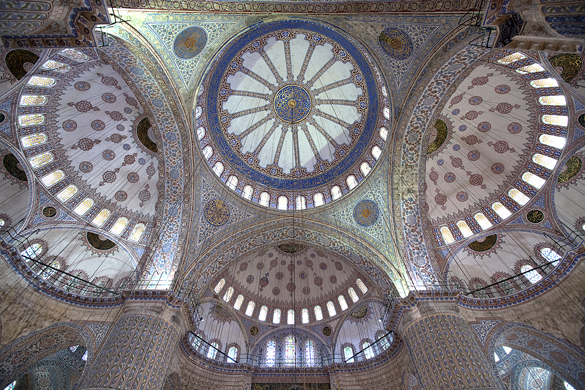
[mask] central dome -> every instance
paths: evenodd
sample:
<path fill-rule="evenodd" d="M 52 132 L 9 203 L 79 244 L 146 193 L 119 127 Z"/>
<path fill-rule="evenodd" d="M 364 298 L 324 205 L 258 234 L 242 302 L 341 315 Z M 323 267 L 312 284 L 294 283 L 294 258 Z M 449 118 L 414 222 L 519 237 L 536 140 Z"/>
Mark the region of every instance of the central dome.
<path fill-rule="evenodd" d="M 374 146 L 381 151 L 385 143 L 378 130 L 383 126 L 388 126 L 386 118 L 379 114 L 386 99 L 381 93 L 383 86 L 377 69 L 356 41 L 329 26 L 302 20 L 290 20 L 262 24 L 246 31 L 225 48 L 212 65 L 204 81 L 196 112 L 207 114 L 198 116 L 197 121 L 200 145 L 214 170 L 230 187 L 249 199 L 259 201 L 264 191 L 269 200 L 264 204 L 276 207 L 277 198 L 286 196 L 287 209 L 297 208 L 312 207 L 335 199 L 355 187 L 372 168 L 381 153 L 371 153 Z M 314 197 L 319 192 L 324 201 L 315 201 Z M 294 200 L 300 196 L 305 197 L 302 203 Z"/>

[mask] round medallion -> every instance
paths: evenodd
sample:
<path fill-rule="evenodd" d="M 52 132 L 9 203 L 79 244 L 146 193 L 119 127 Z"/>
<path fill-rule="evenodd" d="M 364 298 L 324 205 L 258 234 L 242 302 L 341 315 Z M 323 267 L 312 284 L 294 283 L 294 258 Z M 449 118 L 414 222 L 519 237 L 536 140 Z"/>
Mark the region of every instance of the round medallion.
<path fill-rule="evenodd" d="M 526 218 L 529 222 L 534 223 L 539 223 L 543 221 L 545 216 L 543 212 L 542 211 L 537 209 L 533 209 L 528 212 Z"/>
<path fill-rule="evenodd" d="M 311 101 L 308 93 L 302 87 L 295 85 L 287 85 L 280 89 L 276 94 L 274 100 L 274 107 L 276 115 L 282 120 L 289 123 L 296 123 L 301 121 L 309 114 L 311 107 Z"/>
<path fill-rule="evenodd" d="M 181 59 L 190 59 L 198 55 L 206 45 L 207 41 L 207 34 L 201 27 L 191 27 L 179 33 L 175 39 L 173 46 L 174 53 Z"/>
<path fill-rule="evenodd" d="M 387 28 L 379 35 L 379 42 L 383 49 L 392 59 L 403 60 L 409 57 L 413 51 L 413 43 L 409 36 L 402 30 L 395 28 Z"/>
<path fill-rule="evenodd" d="M 230 215 L 229 208 L 222 200 L 216 199 L 208 202 L 204 209 L 204 215 L 208 223 L 214 226 L 221 226 L 225 224 L 228 220 Z"/>
<path fill-rule="evenodd" d="M 330 326 L 329 327 L 328 325 L 323 327 L 322 332 L 324 336 L 328 337 L 332 334 L 332 330 Z"/>
<path fill-rule="evenodd" d="M 56 216 L 57 212 L 56 208 L 51 206 L 49 206 L 44 208 L 43 208 L 42 212 L 45 217 L 47 218 L 51 218 L 55 216 Z"/>
<path fill-rule="evenodd" d="M 250 333 L 253 337 L 254 336 L 258 335 L 259 331 L 259 330 L 257 326 L 252 326 L 250 329 Z"/>
<path fill-rule="evenodd" d="M 361 226 L 368 227 L 373 225 L 377 221 L 379 213 L 379 210 L 375 202 L 368 200 L 362 200 L 355 206 L 353 215 L 356 222 Z"/>

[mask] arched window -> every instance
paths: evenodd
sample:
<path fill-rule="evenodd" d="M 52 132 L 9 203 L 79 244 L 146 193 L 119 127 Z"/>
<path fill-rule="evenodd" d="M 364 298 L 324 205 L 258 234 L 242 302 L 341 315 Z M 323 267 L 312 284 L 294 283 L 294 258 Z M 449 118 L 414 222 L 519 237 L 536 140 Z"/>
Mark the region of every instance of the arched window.
<path fill-rule="evenodd" d="M 217 284 L 215 288 L 214 287 L 214 291 L 217 295 L 222 290 L 225 284 L 225 279 L 222 278 Z"/>
<path fill-rule="evenodd" d="M 332 200 L 335 200 L 341 197 L 342 195 L 342 193 L 340 187 L 336 185 L 331 188 L 331 194 Z"/>
<path fill-rule="evenodd" d="M 527 65 L 516 70 L 516 72 L 522 74 L 526 74 L 542 72 L 545 70 L 541 65 L 537 63 L 534 63 L 530 65 Z"/>
<path fill-rule="evenodd" d="M 358 287 L 364 295 L 365 294 L 368 292 L 368 288 L 367 287 L 363 282 L 360 278 L 356 279 L 356 283 Z"/>
<path fill-rule="evenodd" d="M 295 323 L 295 314 L 294 310 L 290 309 L 287 313 L 287 324 L 292 325 Z"/>
<path fill-rule="evenodd" d="M 564 381 L 564 386 L 566 390 L 576 390 L 573 386 L 566 381 Z M 17 382 L 13 382 L 14 385 Z"/>
<path fill-rule="evenodd" d="M 43 166 L 53 161 L 55 159 L 54 158 L 53 154 L 49 152 L 47 152 L 34 156 L 29 159 L 29 161 L 33 169 L 35 169 Z"/>
<path fill-rule="evenodd" d="M 377 160 L 378 160 L 382 153 L 382 151 L 376 144 L 372 149 L 372 151 L 371 152 L 373 157 Z"/>
<path fill-rule="evenodd" d="M 278 209 L 281 210 L 287 210 L 288 208 L 288 198 L 285 196 L 280 196 L 278 199 Z"/>
<path fill-rule="evenodd" d="M 354 303 L 358 301 L 359 299 L 359 298 L 356 293 L 352 286 L 348 290 L 348 295 L 349 293 L 350 297 Z"/>
<path fill-rule="evenodd" d="M 69 185 L 64 189 L 57 194 L 57 197 L 63 202 L 65 202 L 78 192 L 78 188 L 74 185 Z"/>
<path fill-rule="evenodd" d="M 35 243 L 30 246 L 26 248 L 22 253 L 21 251 L 21 256 L 22 256 L 29 259 L 35 259 L 40 255 L 42 254 L 43 250 L 43 249 L 42 245 L 38 243 Z"/>
<path fill-rule="evenodd" d="M 94 205 L 94 201 L 90 198 L 86 198 L 79 204 L 75 207 L 74 212 L 79 215 L 82 216 Z"/>
<path fill-rule="evenodd" d="M 344 296 L 342 295 L 341 294 L 338 298 L 339 304 L 341 308 L 342 311 L 346 311 L 344 310 L 348 309 L 348 305 L 346 301 Z"/>
<path fill-rule="evenodd" d="M 107 209 L 102 209 L 93 220 L 92 223 L 93 224 L 99 227 L 101 227 L 106 221 L 109 217 L 111 213 L 111 211 Z"/>
<path fill-rule="evenodd" d="M 363 175 L 366 176 L 370 173 L 371 169 L 370 165 L 366 162 L 364 162 L 360 165 L 360 169 Z"/>
<path fill-rule="evenodd" d="M 492 224 L 486 216 L 482 213 L 478 213 L 474 215 L 474 218 L 483 230 L 486 230 L 493 226 Z"/>
<path fill-rule="evenodd" d="M 23 137 L 21 139 L 22 144 L 24 148 L 26 148 L 43 144 L 48 140 L 47 136 L 43 133 L 36 133 L 38 134 L 34 134 Z"/>
<path fill-rule="evenodd" d="M 516 52 L 503 58 L 499 60 L 498 59 L 498 63 L 505 65 L 518 61 L 518 60 L 526 58 L 526 56 L 524 54 Z"/>
<path fill-rule="evenodd" d="M 254 311 L 255 306 L 255 302 L 251 301 L 250 300 L 247 306 L 245 314 L 251 317 Z"/>
<path fill-rule="evenodd" d="M 314 205 L 315 207 L 320 206 L 324 204 L 324 195 L 321 193 L 316 193 L 314 196 Z"/>
<path fill-rule="evenodd" d="M 229 302 L 234 292 L 233 286 L 232 288 L 231 286 L 226 290 L 226 294 L 225 292 L 223 299 L 225 302 Z"/>
<path fill-rule="evenodd" d="M 327 306 L 328 312 L 331 318 L 332 317 L 336 315 L 336 310 L 334 305 L 333 302 L 329 301 L 328 303 L 327 301 Z"/>
<path fill-rule="evenodd" d="M 54 260 L 48 265 L 51 267 L 44 267 L 44 268 L 39 276 L 43 279 L 45 279 L 45 280 L 49 278 L 56 273 L 59 268 L 60 270 L 60 265 L 59 261 Z"/>
<path fill-rule="evenodd" d="M 390 111 L 389 107 L 385 106 L 383 110 L 384 117 L 389 120 L 390 118 Z"/>
<path fill-rule="evenodd" d="M 238 354 L 238 350 L 237 347 L 233 346 L 229 348 L 228 353 L 228 357 L 232 359 L 234 360 L 227 359 L 229 363 L 234 363 L 237 359 Z"/>
<path fill-rule="evenodd" d="M 201 344 L 201 341 L 199 337 L 195 337 L 194 335 L 190 334 L 189 337 L 190 335 L 191 346 L 197 351 L 199 348 Z"/>
<path fill-rule="evenodd" d="M 539 136 L 539 141 L 544 144 L 553 147 L 557 149 L 563 149 L 566 143 L 566 138 L 547 134 L 543 134 Z"/>
<path fill-rule="evenodd" d="M 239 295 L 238 295 L 235 301 L 234 305 L 234 309 L 236 310 L 240 310 L 241 307 L 243 302 L 244 298 L 242 294 L 241 294 Z"/>
<path fill-rule="evenodd" d="M 270 199 L 270 195 L 266 192 L 262 192 L 260 195 L 260 205 L 267 207 L 269 207 Z"/>
<path fill-rule="evenodd" d="M 42 124 L 45 120 L 45 116 L 41 114 L 32 114 L 28 115 L 20 115 L 18 118 L 19 126 L 24 127 L 33 126 Z"/>
<path fill-rule="evenodd" d="M 216 342 L 212 342 L 208 350 L 207 357 L 207 358 L 212 360 L 215 359 L 218 348 L 218 343 Z"/>
<path fill-rule="evenodd" d="M 557 252 L 552 249 L 548 247 L 545 247 L 540 250 L 541 255 L 553 265 L 556 266 L 561 258 L 561 257 Z"/>
<path fill-rule="evenodd" d="M 59 62 L 52 60 L 47 60 L 41 67 L 41 69 L 46 70 L 51 70 L 64 73 L 68 72 L 72 69 L 69 65 Z"/>
<path fill-rule="evenodd" d="M 129 237 L 129 240 L 136 242 L 138 242 L 140 239 L 145 230 L 146 226 L 142 223 L 137 223 L 134 227 Z"/>
<path fill-rule="evenodd" d="M 348 363 L 353 363 L 354 361 L 354 357 L 353 359 L 354 352 L 352 347 L 350 346 L 345 346 L 343 352 L 344 350 L 344 354 L 345 362 Z"/>
<path fill-rule="evenodd" d="M 291 366 L 295 365 L 296 352 L 294 336 L 290 335 L 286 337 L 284 347 L 284 361 L 287 366 Z"/>
<path fill-rule="evenodd" d="M 273 323 L 275 324 L 279 324 L 281 320 L 281 310 L 279 309 L 275 309 L 273 313 Z"/>
<path fill-rule="evenodd" d="M 243 198 L 250 200 L 252 196 L 253 192 L 253 190 L 252 186 L 248 185 L 246 185 L 243 190 L 242 195 Z"/>
<path fill-rule="evenodd" d="M 111 234 L 119 235 L 123 232 L 127 225 L 129 221 L 126 217 L 121 217 L 116 221 L 110 230 Z"/>
<path fill-rule="evenodd" d="M 212 147 L 208 145 L 202 151 L 205 158 L 208 159 L 213 155 L 213 151 Z"/>
<path fill-rule="evenodd" d="M 220 162 L 216 162 L 214 166 L 213 165 L 213 170 L 216 175 L 220 177 L 224 170 L 224 165 Z"/>
<path fill-rule="evenodd" d="M 322 310 L 320 306 L 318 305 L 314 307 L 314 312 L 316 320 L 317 321 L 321 321 L 323 318 Z"/>
<path fill-rule="evenodd" d="M 303 308 L 302 311 L 302 323 L 305 324 L 309 323 L 309 313 L 307 308 Z"/>
<path fill-rule="evenodd" d="M 297 196 L 296 201 L 296 209 L 298 210 L 302 210 L 306 209 L 306 198 L 303 196 Z"/>
<path fill-rule="evenodd" d="M 492 204 L 491 208 L 503 219 L 504 219 L 508 218 L 511 214 L 511 212 L 504 206 L 499 202 L 495 202 L 497 203 Z"/>
<path fill-rule="evenodd" d="M 557 161 L 556 159 L 537 153 L 532 156 L 532 158 L 533 162 L 542 166 L 550 170 L 552 170 L 555 168 Z"/>
<path fill-rule="evenodd" d="M 542 79 L 534 80 L 530 81 L 530 85 L 534 88 L 545 88 L 558 87 L 559 85 L 556 79 L 552 78 L 546 78 Z"/>
<path fill-rule="evenodd" d="M 346 180 L 347 185 L 350 190 L 356 187 L 358 183 L 354 175 L 349 175 Z"/>
<path fill-rule="evenodd" d="M 473 235 L 473 233 L 467 224 L 464 220 L 461 220 L 457 222 L 457 226 L 461 232 L 464 237 L 469 237 Z"/>
<path fill-rule="evenodd" d="M 511 353 L 512 351 L 513 350 L 509 347 L 505 346 L 503 346 L 504 351 L 506 354 L 507 355 Z"/>
<path fill-rule="evenodd" d="M 494 360 L 496 363 L 499 362 L 500 359 L 498 355 L 494 352 Z"/>
<path fill-rule="evenodd" d="M 522 180 L 526 182 L 532 186 L 537 189 L 539 189 L 545 184 L 546 180 L 541 178 L 538 176 L 530 172 L 524 172 L 522 176 Z"/>
<path fill-rule="evenodd" d="M 52 172 L 41 178 L 41 180 L 46 187 L 50 187 L 62 180 L 65 176 L 64 172 L 60 170 L 57 170 Z"/>
<path fill-rule="evenodd" d="M 75 345 L 77 346 L 72 346 L 69 348 L 71 352 L 75 352 L 79 346 L 80 345 Z"/>
<path fill-rule="evenodd" d="M 275 366 L 276 356 L 276 344 L 274 340 L 270 340 L 267 342 L 266 351 L 266 366 L 269 367 L 273 367 Z"/>
<path fill-rule="evenodd" d="M 52 78 L 48 77 L 35 76 L 31 77 L 27 83 L 27 85 L 36 86 L 47 87 L 51 87 L 55 85 L 56 84 L 56 80 Z"/>
<path fill-rule="evenodd" d="M 84 361 L 87 361 L 88 355 L 88 351 L 86 350 L 81 359 Z"/>
<path fill-rule="evenodd" d="M 449 228 L 445 226 L 444 226 L 440 228 L 440 232 L 442 236 L 445 243 L 448 244 L 452 243 L 455 241 Z"/>
<path fill-rule="evenodd" d="M 551 125 L 558 126 L 567 127 L 568 123 L 568 116 L 556 115 L 550 115 L 546 114 L 548 115 L 543 115 L 541 119 L 543 123 Z"/>
<path fill-rule="evenodd" d="M 198 140 L 200 140 L 204 138 L 206 132 L 204 127 L 201 126 L 197 128 L 197 134 Z"/>
<path fill-rule="evenodd" d="M 90 58 L 86 55 L 78 51 L 78 50 L 68 48 L 63 50 L 59 53 L 59 54 L 65 57 L 72 59 L 76 61 L 85 61 L 89 59 Z"/>
<path fill-rule="evenodd" d="M 541 105 L 563 106 L 566 106 L 566 97 L 563 95 L 558 95 L 554 96 L 540 96 L 538 100 Z"/>
<path fill-rule="evenodd" d="M 261 321 L 265 321 L 267 316 L 268 310 L 267 305 L 266 307 L 265 305 L 261 307 L 258 318 Z"/>
<path fill-rule="evenodd" d="M 15 388 L 17 381 L 15 381 L 11 383 L 6 387 L 5 386 L 4 390 L 13 390 Z M 565 383 L 567 384 L 566 381 Z"/>
<path fill-rule="evenodd" d="M 386 350 L 390 345 L 389 344 L 387 337 L 383 334 L 381 334 L 378 339 L 379 340 L 379 344 L 382 351 Z"/>
<path fill-rule="evenodd" d="M 542 279 L 542 276 L 537 272 L 539 271 L 534 270 L 532 266 L 526 264 L 522 266 L 520 270 L 524 275 L 533 285 Z"/>
<path fill-rule="evenodd" d="M 524 194 L 517 189 L 513 188 L 508 191 L 508 195 L 515 201 L 520 205 L 523 206 L 530 201 L 530 198 L 529 198 Z"/>
<path fill-rule="evenodd" d="M 306 366 L 311 367 L 315 365 L 314 341 L 312 340 L 307 340 L 305 346 L 305 358 Z"/>
<path fill-rule="evenodd" d="M 238 182 L 238 178 L 235 176 L 233 175 L 229 177 L 226 183 L 229 188 L 233 190 L 237 187 Z"/>
<path fill-rule="evenodd" d="M 20 105 L 23 106 L 31 106 L 42 105 L 46 103 L 48 99 L 47 96 L 37 95 L 22 95 L 20 101 Z"/>
<path fill-rule="evenodd" d="M 388 129 L 385 127 L 380 127 L 379 132 L 380 137 L 385 141 L 387 140 L 388 133 Z"/>
<path fill-rule="evenodd" d="M 364 341 L 362 344 L 362 348 L 364 351 L 364 352 L 366 359 L 370 359 L 374 357 L 374 353 L 371 347 L 370 348 L 370 344 L 368 341 Z"/>

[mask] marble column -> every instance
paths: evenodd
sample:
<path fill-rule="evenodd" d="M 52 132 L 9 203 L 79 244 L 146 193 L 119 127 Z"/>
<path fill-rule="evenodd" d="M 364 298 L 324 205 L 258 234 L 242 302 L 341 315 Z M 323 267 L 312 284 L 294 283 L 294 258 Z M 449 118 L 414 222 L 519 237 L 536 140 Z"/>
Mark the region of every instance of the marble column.
<path fill-rule="evenodd" d="M 94 359 L 91 359 L 87 374 L 80 389 L 87 390 L 91 389 L 144 390 L 161 389 L 169 370 L 169 365 L 182 333 L 180 311 L 168 304 L 167 299 L 144 301 L 137 299 L 131 299 L 126 302 L 122 313 L 116 320 Z"/>

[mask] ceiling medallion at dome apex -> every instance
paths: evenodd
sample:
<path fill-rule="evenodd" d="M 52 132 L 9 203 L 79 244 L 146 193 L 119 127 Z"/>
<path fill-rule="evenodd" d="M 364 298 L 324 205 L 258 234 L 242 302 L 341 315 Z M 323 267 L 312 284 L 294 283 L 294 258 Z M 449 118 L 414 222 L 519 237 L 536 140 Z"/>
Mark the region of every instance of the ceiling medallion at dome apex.
<path fill-rule="evenodd" d="M 214 172 L 232 189 L 246 198 L 267 206 L 290 210 L 314 207 L 335 200 L 353 189 L 367 176 L 378 160 L 386 142 L 389 117 L 388 99 L 380 73 L 364 48 L 351 38 L 330 26 L 304 20 L 288 20 L 261 24 L 253 28 L 234 40 L 213 63 L 205 78 L 197 100 L 196 125 L 200 145 Z"/>

